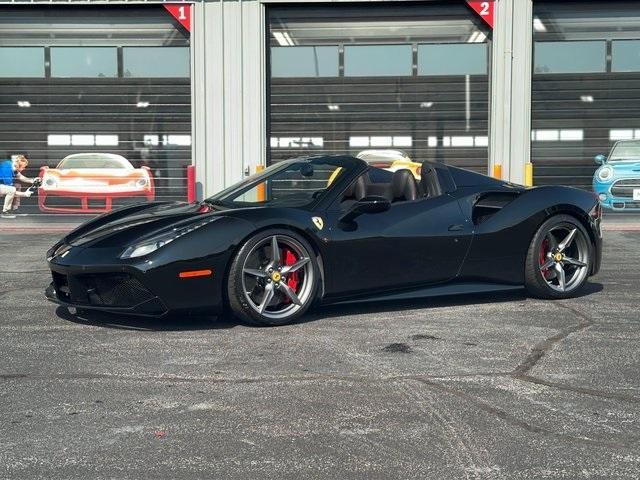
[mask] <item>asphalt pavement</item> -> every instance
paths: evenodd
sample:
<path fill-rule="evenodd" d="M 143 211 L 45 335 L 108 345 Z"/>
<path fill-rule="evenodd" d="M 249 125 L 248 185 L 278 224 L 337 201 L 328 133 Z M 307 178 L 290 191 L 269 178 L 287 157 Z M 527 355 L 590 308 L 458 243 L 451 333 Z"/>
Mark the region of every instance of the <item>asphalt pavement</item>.
<path fill-rule="evenodd" d="M 17 479 L 197 479 L 416 479 L 580 479 L 640 478 L 640 232 L 606 231 L 603 271 L 590 282 L 582 298 L 555 302 L 530 299 L 520 292 L 319 308 L 304 323 L 271 329 L 246 327 L 229 318 L 177 317 L 154 321 L 104 315 L 79 318 L 45 301 L 43 291 L 50 280 L 43 253 L 56 239 L 56 234 L 4 233 L 0 233 L 0 478 Z"/>

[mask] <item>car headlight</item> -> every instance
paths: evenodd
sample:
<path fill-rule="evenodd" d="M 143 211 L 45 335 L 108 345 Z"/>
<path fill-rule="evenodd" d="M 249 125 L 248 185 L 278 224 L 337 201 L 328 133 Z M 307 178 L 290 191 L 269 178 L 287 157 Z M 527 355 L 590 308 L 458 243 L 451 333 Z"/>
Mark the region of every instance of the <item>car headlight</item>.
<path fill-rule="evenodd" d="M 598 176 L 599 180 L 604 181 L 606 181 L 610 179 L 613 175 L 614 171 L 612 167 L 608 166 L 603 166 L 598 172 L 597 176 Z"/>
<path fill-rule="evenodd" d="M 147 239 L 142 242 L 131 245 L 120 255 L 121 259 L 135 258 L 147 255 L 170 243 L 175 240 L 204 226 L 220 218 L 221 217 L 212 217 L 205 220 L 198 222 L 179 228 L 174 228 L 168 232 L 164 232 L 151 238 Z"/>
<path fill-rule="evenodd" d="M 57 179 L 54 177 L 50 175 L 45 175 L 42 182 L 43 186 L 50 187 L 50 188 L 58 186 L 57 185 Z"/>
<path fill-rule="evenodd" d="M 140 187 L 144 187 L 146 186 L 148 182 L 146 178 L 140 178 L 135 182 L 136 186 Z"/>

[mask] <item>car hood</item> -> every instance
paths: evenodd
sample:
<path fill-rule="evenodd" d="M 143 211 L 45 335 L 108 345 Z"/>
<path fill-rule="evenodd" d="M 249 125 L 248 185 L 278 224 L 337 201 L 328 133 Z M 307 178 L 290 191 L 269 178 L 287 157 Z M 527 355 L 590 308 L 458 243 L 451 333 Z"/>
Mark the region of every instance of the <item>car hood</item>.
<path fill-rule="evenodd" d="M 221 214 L 205 204 L 177 202 L 154 202 L 121 209 L 98 217 L 84 224 L 72 232 L 63 239 L 64 244 L 79 247 L 90 247 L 106 248 L 125 244 L 172 228 L 185 226 L 201 218 L 205 220 L 206 216 L 217 216 Z"/>
<path fill-rule="evenodd" d="M 617 172 L 633 172 L 640 173 L 640 161 L 636 162 L 637 161 L 627 161 L 625 162 L 607 162 L 604 166 L 609 166 L 613 168 Z"/>

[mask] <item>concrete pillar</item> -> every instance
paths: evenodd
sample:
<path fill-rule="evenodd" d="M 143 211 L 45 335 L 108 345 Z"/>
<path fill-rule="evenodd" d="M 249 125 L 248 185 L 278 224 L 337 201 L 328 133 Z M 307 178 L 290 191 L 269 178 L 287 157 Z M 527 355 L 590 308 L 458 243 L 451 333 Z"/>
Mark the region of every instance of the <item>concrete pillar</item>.
<path fill-rule="evenodd" d="M 242 179 L 246 172 L 255 172 L 255 166 L 265 162 L 266 88 L 264 52 L 264 8 L 260 1 L 221 0 L 194 4 L 192 44 L 192 86 L 193 156 L 195 162 L 198 197 L 208 196 Z"/>
<path fill-rule="evenodd" d="M 501 164 L 504 179 L 517 183 L 523 183 L 525 178 L 525 164 L 530 161 L 531 135 L 531 81 L 532 59 L 532 0 L 496 0 L 496 16 L 493 37 L 490 136 L 490 173 L 495 164 Z"/>

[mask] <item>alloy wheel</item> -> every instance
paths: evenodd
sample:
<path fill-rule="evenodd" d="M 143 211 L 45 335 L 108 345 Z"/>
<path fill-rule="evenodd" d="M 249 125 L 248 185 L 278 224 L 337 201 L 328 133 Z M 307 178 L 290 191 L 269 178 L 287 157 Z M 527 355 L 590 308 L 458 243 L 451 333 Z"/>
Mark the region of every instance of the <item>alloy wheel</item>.
<path fill-rule="evenodd" d="M 273 319 L 282 319 L 288 317 L 298 311 L 309 301 L 313 291 L 314 275 L 314 269 L 310 252 L 299 241 L 285 235 L 273 235 L 262 240 L 252 248 L 244 262 L 242 272 L 242 287 L 245 299 L 254 311 L 265 317 Z"/>
<path fill-rule="evenodd" d="M 542 242 L 540 250 L 539 269 L 545 281 L 549 287 L 556 291 L 564 293 L 572 291 L 580 285 L 588 274 L 589 256 L 589 244 L 583 233 L 575 225 L 567 224 L 561 224 L 555 226 L 548 231 Z"/>

